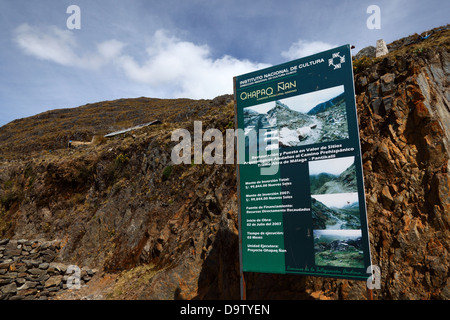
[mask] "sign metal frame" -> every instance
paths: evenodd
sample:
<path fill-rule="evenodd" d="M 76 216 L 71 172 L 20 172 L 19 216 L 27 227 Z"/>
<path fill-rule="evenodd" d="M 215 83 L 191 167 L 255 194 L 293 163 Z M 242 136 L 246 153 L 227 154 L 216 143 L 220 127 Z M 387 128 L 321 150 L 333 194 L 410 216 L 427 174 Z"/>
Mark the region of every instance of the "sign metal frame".
<path fill-rule="evenodd" d="M 241 297 L 245 298 L 245 272 L 296 274 L 349 279 L 366 281 L 370 274 L 371 259 L 358 121 L 357 116 L 352 62 L 350 45 L 345 45 L 310 56 L 242 75 L 234 77 L 235 124 L 239 132 L 238 143 L 246 145 L 238 147 L 237 182 L 238 186 L 239 252 L 241 279 Z M 344 187 L 336 182 L 344 173 L 351 183 Z M 330 179 L 328 185 L 316 177 L 321 175 Z M 254 136 L 246 136 L 252 130 L 256 131 Z M 262 173 L 264 169 L 270 171 L 271 175 Z M 329 187 L 335 183 L 336 191 Z"/>

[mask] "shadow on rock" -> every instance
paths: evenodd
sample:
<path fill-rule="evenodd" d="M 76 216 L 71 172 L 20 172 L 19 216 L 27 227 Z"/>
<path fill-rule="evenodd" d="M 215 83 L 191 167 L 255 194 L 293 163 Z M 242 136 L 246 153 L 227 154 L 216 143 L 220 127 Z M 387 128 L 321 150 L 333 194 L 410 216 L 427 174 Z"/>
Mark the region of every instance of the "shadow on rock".
<path fill-rule="evenodd" d="M 240 299 L 239 263 L 239 242 L 238 235 L 230 231 L 226 223 L 221 223 L 211 249 L 205 255 L 205 260 L 204 260 L 198 282 L 198 296 L 194 299 L 203 300 L 219 299 L 228 300 Z"/>
<path fill-rule="evenodd" d="M 239 240 L 238 235 L 230 231 L 224 223 L 222 223 L 210 250 L 206 255 L 198 281 L 198 294 L 195 300 L 235 300 L 240 299 L 239 253 Z M 310 299 L 309 295 L 305 292 L 306 286 L 306 277 L 297 275 L 266 274 L 260 273 L 245 273 L 247 299 L 251 300 L 266 299 Z"/>
<path fill-rule="evenodd" d="M 299 275 L 268 274 L 268 273 L 245 273 L 247 300 L 304 300 L 311 299 L 305 291 L 306 287 L 306 279 L 307 277 Z"/>

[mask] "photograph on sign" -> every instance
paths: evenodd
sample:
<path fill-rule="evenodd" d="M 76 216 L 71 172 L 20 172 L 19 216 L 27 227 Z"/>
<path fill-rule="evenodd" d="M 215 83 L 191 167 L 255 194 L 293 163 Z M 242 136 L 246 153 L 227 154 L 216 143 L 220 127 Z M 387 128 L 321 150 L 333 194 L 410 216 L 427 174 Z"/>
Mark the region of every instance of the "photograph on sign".
<path fill-rule="evenodd" d="M 257 130 L 265 129 L 275 132 L 280 148 L 299 146 L 324 142 L 329 142 L 348 138 L 348 128 L 344 95 L 344 85 L 321 90 L 262 104 L 244 109 L 244 129 L 247 134 L 251 130 Z"/>
<path fill-rule="evenodd" d="M 361 230 L 314 230 L 315 264 L 319 266 L 336 267 L 346 267 L 363 268 L 364 264 L 362 246 Z"/>
<path fill-rule="evenodd" d="M 313 222 L 313 229 L 325 229 L 327 230 L 332 229 L 336 230 L 343 229 L 361 229 L 358 193 L 345 193 L 343 194 L 335 194 L 313 195 L 311 197 L 311 211 Z"/>
<path fill-rule="evenodd" d="M 357 192 L 357 185 L 355 165 L 355 156 L 345 157 L 314 161 L 309 161 L 309 169 L 311 193 L 316 194 L 345 193 L 348 192 Z"/>

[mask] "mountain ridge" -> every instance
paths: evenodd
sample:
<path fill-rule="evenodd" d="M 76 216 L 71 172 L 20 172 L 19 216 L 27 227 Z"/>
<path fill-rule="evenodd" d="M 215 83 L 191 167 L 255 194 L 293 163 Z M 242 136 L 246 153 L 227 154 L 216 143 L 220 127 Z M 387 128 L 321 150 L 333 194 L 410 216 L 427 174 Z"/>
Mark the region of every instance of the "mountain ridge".
<path fill-rule="evenodd" d="M 327 101 L 320 103 L 314 107 L 306 114 L 311 115 L 312 115 L 325 111 L 330 108 L 332 107 L 340 101 L 344 99 L 344 93 L 342 93 L 337 96 Z"/>

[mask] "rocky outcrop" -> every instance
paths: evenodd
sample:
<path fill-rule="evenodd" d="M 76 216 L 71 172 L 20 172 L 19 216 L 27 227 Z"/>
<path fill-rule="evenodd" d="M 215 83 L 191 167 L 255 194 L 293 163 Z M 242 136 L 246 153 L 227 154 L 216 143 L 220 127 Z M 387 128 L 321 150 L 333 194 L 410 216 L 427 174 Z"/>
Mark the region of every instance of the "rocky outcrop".
<path fill-rule="evenodd" d="M 43 158 L 31 159 L 24 164 L 3 163 L 0 173 L 0 186 L 7 186 L 0 193 L 3 204 L 0 209 L 0 232 L 5 238 L 16 239 L 28 238 L 63 239 L 65 244 L 59 251 L 59 258 L 67 264 L 94 266 L 107 274 L 119 275 L 133 269 L 150 266 L 143 271 L 148 282 L 139 283 L 118 295 L 103 292 L 101 296 L 122 299 L 133 297 L 144 299 L 185 299 L 219 297 L 231 298 L 239 296 L 239 280 L 236 182 L 234 165 L 173 165 L 170 159 L 170 152 L 176 143 L 171 141 L 172 130 L 182 127 L 194 130 L 190 120 L 180 125 L 144 128 L 139 132 L 111 139 L 108 143 L 76 150 L 61 149 L 55 159 Z M 203 117 L 203 128 L 225 128 L 232 118 L 233 104 L 220 105 L 221 115 L 216 113 Z"/>
<path fill-rule="evenodd" d="M 449 208 L 450 202 L 448 164 L 450 147 L 448 137 L 450 130 L 449 122 L 449 74 L 450 58 L 447 46 L 420 50 L 412 49 L 410 53 L 402 56 L 390 54 L 355 77 L 368 211 L 373 263 L 380 266 L 384 286 L 379 296 L 396 299 L 405 298 L 412 299 L 449 298 L 448 266 L 449 262 Z"/>
<path fill-rule="evenodd" d="M 376 48 L 373 46 L 369 46 L 362 49 L 355 55 L 354 59 L 361 59 L 362 57 L 375 58 L 376 52 Z"/>

